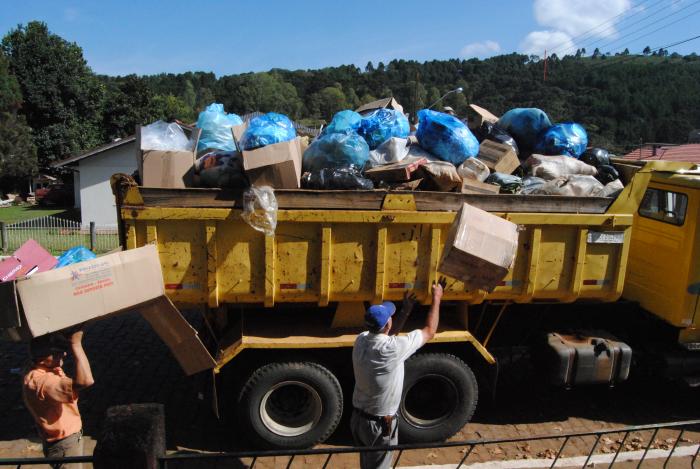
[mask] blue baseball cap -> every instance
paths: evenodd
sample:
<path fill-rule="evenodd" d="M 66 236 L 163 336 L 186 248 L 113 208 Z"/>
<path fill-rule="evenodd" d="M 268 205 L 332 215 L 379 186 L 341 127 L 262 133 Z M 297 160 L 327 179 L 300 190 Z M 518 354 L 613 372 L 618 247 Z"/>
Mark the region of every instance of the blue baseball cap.
<path fill-rule="evenodd" d="M 396 308 L 393 302 L 387 301 L 377 305 L 373 305 L 368 308 L 365 314 L 365 324 L 372 329 L 381 329 L 388 323 L 389 319 L 395 312 Z"/>

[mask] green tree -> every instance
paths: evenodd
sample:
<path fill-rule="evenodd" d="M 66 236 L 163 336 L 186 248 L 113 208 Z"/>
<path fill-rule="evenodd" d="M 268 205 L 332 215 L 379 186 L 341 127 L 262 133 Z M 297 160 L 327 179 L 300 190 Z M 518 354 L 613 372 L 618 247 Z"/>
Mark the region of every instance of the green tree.
<path fill-rule="evenodd" d="M 316 95 L 313 99 L 318 103 L 318 110 L 320 117 L 328 121 L 330 121 L 335 113 L 348 108 L 348 104 L 345 95 L 342 90 L 336 87 L 326 87 L 318 93 Z"/>
<path fill-rule="evenodd" d="M 26 189 L 24 182 L 37 172 L 37 162 L 36 149 L 32 140 L 31 129 L 27 126 L 23 116 L 17 113 L 22 104 L 22 97 L 19 84 L 14 76 L 10 74 L 7 60 L 4 55 L 0 52 L 0 186 L 3 190 L 16 189 Z"/>
<path fill-rule="evenodd" d="M 31 22 L 24 26 L 19 26 L 8 33 L 2 40 L 2 48 L 9 60 L 10 70 L 18 79 L 25 102 L 20 111 L 33 131 L 33 140 L 38 152 L 39 167 L 43 170 L 48 169 L 51 163 L 77 152 L 102 143 L 101 121 L 100 110 L 105 88 L 88 67 L 82 55 L 82 50 L 77 44 L 68 42 L 49 31 L 45 23 Z"/>
<path fill-rule="evenodd" d="M 150 101 L 148 108 L 148 114 L 151 121 L 160 120 L 171 121 L 178 120 L 187 123 L 191 123 L 195 121 L 195 114 L 192 108 L 185 103 L 183 99 L 179 97 L 171 95 L 155 95 Z"/>
<path fill-rule="evenodd" d="M 196 105 L 197 96 L 193 85 L 190 80 L 186 80 L 185 85 L 185 89 L 182 96 L 182 101 L 188 106 L 192 109 L 195 109 Z"/>
<path fill-rule="evenodd" d="M 643 50 L 643 54 L 646 55 L 650 55 L 651 53 L 652 52 L 650 47 L 648 46 L 646 46 Z"/>
<path fill-rule="evenodd" d="M 130 75 L 108 83 L 102 111 L 102 126 L 105 141 L 110 141 L 133 134 L 137 125 L 143 125 L 149 123 L 152 119 L 152 115 L 149 111 L 149 107 L 153 94 L 147 85 L 146 81 L 134 75 Z"/>

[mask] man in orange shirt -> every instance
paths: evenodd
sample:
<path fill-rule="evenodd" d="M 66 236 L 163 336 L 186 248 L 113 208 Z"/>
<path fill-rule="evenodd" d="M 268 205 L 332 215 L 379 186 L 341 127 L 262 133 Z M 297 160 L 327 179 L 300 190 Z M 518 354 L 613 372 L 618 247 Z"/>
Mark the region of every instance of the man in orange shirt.
<path fill-rule="evenodd" d="M 82 456 L 82 423 L 77 403 L 79 391 L 95 384 L 89 362 L 82 346 L 83 330 L 71 333 L 68 339 L 58 334 L 52 334 L 35 338 L 29 344 L 33 365 L 24 377 L 23 390 L 23 399 L 34 419 L 43 443 L 43 450 L 46 457 Z M 68 350 L 73 354 L 75 365 L 75 379 L 65 376 L 62 366 Z"/>

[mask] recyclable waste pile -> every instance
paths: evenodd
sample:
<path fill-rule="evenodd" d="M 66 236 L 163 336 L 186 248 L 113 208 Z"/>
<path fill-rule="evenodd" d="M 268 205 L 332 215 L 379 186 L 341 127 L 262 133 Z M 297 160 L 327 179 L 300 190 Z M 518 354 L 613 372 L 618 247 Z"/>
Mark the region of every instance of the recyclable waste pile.
<path fill-rule="evenodd" d="M 269 186 L 274 189 L 357 190 L 387 189 L 392 190 L 460 192 L 468 194 L 490 194 L 556 195 L 586 197 L 614 197 L 625 189 L 606 149 L 590 147 L 588 135 L 582 124 L 574 122 L 553 122 L 544 110 L 536 108 L 513 108 L 499 117 L 476 105 L 469 106 L 478 114 L 477 118 L 461 120 L 453 115 L 429 109 L 418 110 L 416 127 L 411 126 L 400 105 L 391 97 L 362 106 L 358 111 L 342 110 L 309 142 L 307 137 L 298 137 L 294 123 L 287 116 L 276 113 L 267 113 L 244 122 L 238 115 L 226 112 L 222 104 L 212 103 L 200 113 L 196 128 L 201 129 L 197 145 L 198 153 L 194 164 L 195 186 L 246 191 L 251 186 Z M 178 148 L 185 148 L 193 143 L 165 123 L 160 122 L 150 125 L 149 138 L 156 143 L 177 140 Z"/>

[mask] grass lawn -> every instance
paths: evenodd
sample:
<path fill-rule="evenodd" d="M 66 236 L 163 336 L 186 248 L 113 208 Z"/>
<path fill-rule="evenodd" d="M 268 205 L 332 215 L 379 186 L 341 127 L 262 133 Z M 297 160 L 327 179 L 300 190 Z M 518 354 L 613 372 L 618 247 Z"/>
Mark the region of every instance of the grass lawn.
<path fill-rule="evenodd" d="M 49 215 L 56 215 L 61 214 L 61 218 L 75 219 L 72 215 L 73 209 L 46 207 L 40 207 L 36 205 L 26 205 L 4 207 L 0 207 L 0 221 L 8 223 L 13 223 L 29 219 L 37 218 Z"/>

